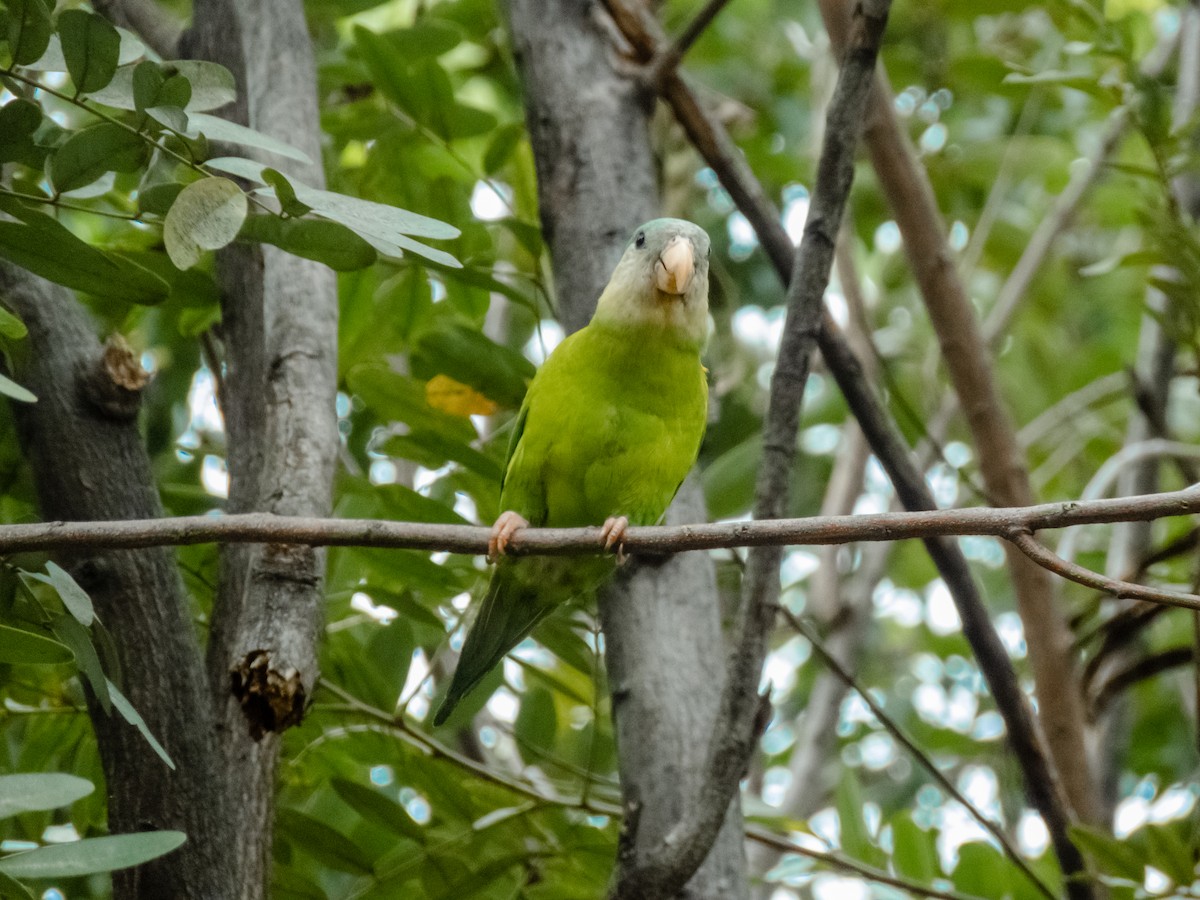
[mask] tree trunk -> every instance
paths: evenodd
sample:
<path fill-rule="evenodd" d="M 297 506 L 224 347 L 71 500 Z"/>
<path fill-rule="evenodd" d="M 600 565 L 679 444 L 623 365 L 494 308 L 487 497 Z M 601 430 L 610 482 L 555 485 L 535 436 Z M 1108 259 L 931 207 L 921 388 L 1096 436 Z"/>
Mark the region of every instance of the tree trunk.
<path fill-rule="evenodd" d="M 226 865 L 228 842 L 221 837 L 231 815 L 224 790 L 226 772 L 218 764 L 215 722 L 189 605 L 169 549 L 80 551 L 58 556 L 91 597 L 99 617 L 114 638 L 123 670 L 122 690 L 177 766 L 171 771 L 138 732 L 115 714 L 109 715 L 90 697 L 89 705 L 107 781 L 110 831 L 116 833 L 175 828 L 189 834 L 187 844 L 163 859 L 113 875 L 115 896 L 143 900 L 201 900 L 238 896 L 238 873 Z M 0 298 L 24 320 L 29 330 L 29 362 L 17 375 L 39 398 L 36 404 L 13 403 L 24 452 L 31 465 L 45 520 L 118 520 L 160 517 L 162 510 L 137 421 L 141 395 L 121 384 L 122 367 L 139 365 L 126 348 L 102 349 L 87 314 L 68 290 L 0 262 Z"/>
<path fill-rule="evenodd" d="M 508 7 L 515 54 L 524 83 L 527 120 L 537 168 L 541 220 L 553 261 L 560 318 L 569 332 L 586 324 L 632 229 L 660 213 L 656 167 L 647 125 L 652 103 L 633 80 L 616 71 L 609 39 L 594 17 L 603 14 L 588 0 L 558 0 L 550 4 L 528 0 L 510 0 Z M 712 565 L 704 554 L 683 554 L 663 563 L 636 563 L 603 595 L 601 607 L 624 800 L 634 827 L 618 865 L 635 865 L 641 850 L 661 842 L 700 777 L 720 697 L 723 654 L 718 599 Z M 730 900 L 747 896 L 740 805 L 735 798 L 717 844 L 681 896 Z M 694 479 L 685 484 L 667 520 L 695 522 L 706 519 L 700 490 Z"/>

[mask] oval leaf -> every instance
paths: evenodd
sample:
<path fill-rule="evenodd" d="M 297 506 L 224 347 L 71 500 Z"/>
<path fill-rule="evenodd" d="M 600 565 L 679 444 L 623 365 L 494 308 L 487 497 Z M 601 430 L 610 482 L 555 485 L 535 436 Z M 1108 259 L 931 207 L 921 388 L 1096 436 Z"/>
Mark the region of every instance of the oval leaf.
<path fill-rule="evenodd" d="M 90 93 L 106 86 L 112 79 L 117 68 L 120 54 L 121 39 L 115 27 L 102 17 L 80 9 L 69 9 L 60 14 L 58 20 L 58 31 L 65 63 L 77 90 L 82 93 Z"/>
<path fill-rule="evenodd" d="M 252 240 L 270 244 L 295 255 L 323 263 L 337 271 L 348 271 L 365 268 L 376 260 L 376 252 L 368 243 L 347 228 L 335 222 L 312 219 L 287 219 L 274 215 L 248 217 L 239 237 L 244 240 Z"/>
<path fill-rule="evenodd" d="M 186 841 L 186 835 L 177 831 L 160 831 L 91 838 L 69 843 L 46 846 L 0 859 L 0 871 L 17 878 L 68 878 L 113 871 L 139 865 L 175 850 Z"/>
<path fill-rule="evenodd" d="M 25 773 L 0 776 L 0 819 L 31 811 L 48 811 L 67 806 L 94 791 L 94 785 L 89 781 L 69 774 L 51 773 Z"/>
<path fill-rule="evenodd" d="M 138 169 L 148 156 L 148 147 L 141 136 L 113 123 L 103 122 L 73 134 L 51 157 L 49 165 L 50 176 L 58 192 L 67 192 L 88 185 L 110 171 L 130 172 Z"/>
<path fill-rule="evenodd" d="M 47 49 L 53 29 L 50 19 L 53 3 L 48 0 L 8 0 L 7 33 L 13 64 L 22 65 L 34 62 L 42 56 Z"/>
<path fill-rule="evenodd" d="M 72 653 L 65 645 L 40 635 L 0 624 L 0 664 L 55 664 L 67 662 L 72 659 Z"/>
<path fill-rule="evenodd" d="M 234 182 L 220 177 L 211 177 L 193 183 L 184 188 L 171 206 L 164 221 L 164 241 L 169 258 L 181 269 L 187 269 L 198 263 L 202 250 L 214 250 L 225 246 L 236 238 L 247 216 L 248 202 L 246 196 Z"/>
<path fill-rule="evenodd" d="M 176 91 L 167 91 L 173 76 L 182 76 L 190 85 L 190 95 L 185 107 L 189 113 L 218 108 L 236 100 L 236 89 L 233 75 L 224 67 L 214 63 L 196 60 L 175 60 L 162 67 L 165 81 L 162 89 L 153 105 L 181 105 Z M 138 67 L 130 65 L 118 68 L 113 78 L 105 88 L 90 95 L 91 99 L 111 107 L 128 110 L 136 110 L 134 83 L 134 70 Z"/>

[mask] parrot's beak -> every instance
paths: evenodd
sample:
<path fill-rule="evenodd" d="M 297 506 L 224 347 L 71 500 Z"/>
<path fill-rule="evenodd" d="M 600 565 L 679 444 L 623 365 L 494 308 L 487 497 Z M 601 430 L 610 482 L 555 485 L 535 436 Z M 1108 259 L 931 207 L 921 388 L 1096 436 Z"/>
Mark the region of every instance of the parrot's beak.
<path fill-rule="evenodd" d="M 695 269 L 695 253 L 691 240 L 682 235 L 677 235 L 670 240 L 655 263 L 655 276 L 658 289 L 666 294 L 680 296 L 686 293 L 694 275 Z"/>

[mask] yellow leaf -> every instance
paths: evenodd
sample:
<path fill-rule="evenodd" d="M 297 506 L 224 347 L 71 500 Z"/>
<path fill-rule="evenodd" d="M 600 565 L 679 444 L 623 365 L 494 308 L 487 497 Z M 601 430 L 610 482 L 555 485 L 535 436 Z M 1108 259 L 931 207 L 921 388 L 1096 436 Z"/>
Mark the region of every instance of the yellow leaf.
<path fill-rule="evenodd" d="M 426 401 L 432 407 L 449 414 L 466 418 L 472 415 L 491 415 L 497 411 L 498 405 L 472 388 L 455 380 L 444 374 L 439 374 L 426 383 Z"/>

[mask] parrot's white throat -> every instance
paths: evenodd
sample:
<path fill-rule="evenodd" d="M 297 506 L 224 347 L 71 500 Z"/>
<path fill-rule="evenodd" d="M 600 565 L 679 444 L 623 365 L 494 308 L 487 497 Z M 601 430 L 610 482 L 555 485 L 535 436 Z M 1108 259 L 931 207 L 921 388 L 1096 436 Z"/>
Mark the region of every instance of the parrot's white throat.
<path fill-rule="evenodd" d="M 672 234 L 654 234 L 647 239 L 645 247 L 631 243 L 618 263 L 608 284 L 599 299 L 593 322 L 611 327 L 646 327 L 662 330 L 664 339 L 676 339 L 680 344 L 703 346 L 708 336 L 708 277 L 707 240 L 703 240 L 703 252 L 697 252 L 696 239 L 689 235 L 677 232 Z M 692 226 L 702 236 L 700 229 Z"/>

